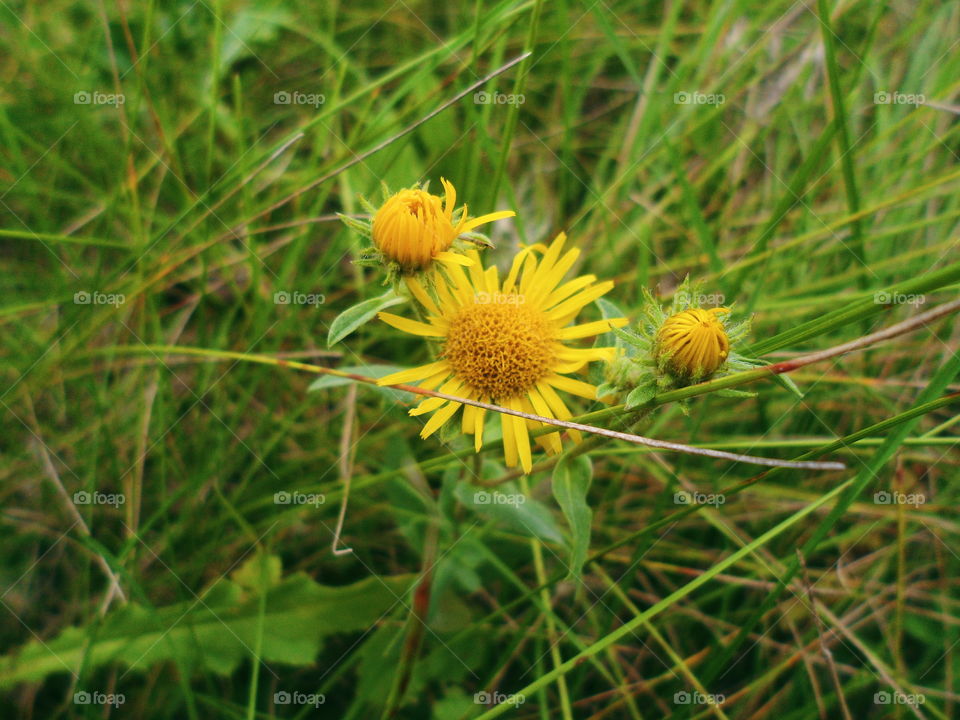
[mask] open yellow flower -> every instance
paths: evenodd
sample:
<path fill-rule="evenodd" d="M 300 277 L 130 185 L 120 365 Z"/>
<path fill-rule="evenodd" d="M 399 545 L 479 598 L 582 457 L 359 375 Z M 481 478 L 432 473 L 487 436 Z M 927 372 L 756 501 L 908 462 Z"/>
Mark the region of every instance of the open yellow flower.
<path fill-rule="evenodd" d="M 718 316 L 731 312 L 728 308 L 721 307 L 707 310 L 698 308 L 686 310 L 675 314 L 666 319 L 657 334 L 657 353 L 665 358 L 670 369 L 679 376 L 691 378 L 703 378 L 713 374 L 728 357 L 730 350 L 730 343 L 723 324 Z"/>
<path fill-rule="evenodd" d="M 426 269 L 434 260 L 447 264 L 470 264 L 466 257 L 449 250 L 460 235 L 488 222 L 516 215 L 513 211 L 494 212 L 470 219 L 465 205 L 454 221 L 456 191 L 451 182 L 441 178 L 445 193 L 443 198 L 418 188 L 401 190 L 388 198 L 375 214 L 372 225 L 372 238 L 377 248 L 388 258 L 398 264 L 406 274 Z"/>
<path fill-rule="evenodd" d="M 592 274 L 561 282 L 580 254 L 576 248 L 563 253 L 565 236 L 561 233 L 550 246 L 536 245 L 519 252 L 502 284 L 496 266 L 483 269 L 475 250 L 468 253 L 475 262 L 466 269 L 454 264 L 446 269 L 449 280 L 436 279 L 436 301 L 416 278 L 407 278 L 407 285 L 428 315 L 426 323 L 383 312 L 378 317 L 393 326 L 408 333 L 441 340 L 443 346 L 437 361 L 381 378 L 381 385 L 417 382 L 424 388 L 546 417 L 568 420 L 572 414 L 556 390 L 595 400 L 596 386 L 567 376 L 593 361 L 612 359 L 617 351 L 613 347 L 571 348 L 564 342 L 598 335 L 628 322 L 623 318 L 569 325 L 581 309 L 612 289 L 613 282 L 598 282 Z M 420 434 L 426 439 L 464 407 L 461 424 L 463 433 L 475 435 L 476 450 L 481 448 L 486 410 L 441 398 L 428 398 L 410 411 L 411 416 L 434 412 Z M 533 465 L 528 431 L 546 424 L 500 413 L 506 464 L 529 473 Z M 560 432 L 551 432 L 535 439 L 550 454 L 561 452 Z M 571 430 L 574 440 L 579 442 L 579 434 Z"/>

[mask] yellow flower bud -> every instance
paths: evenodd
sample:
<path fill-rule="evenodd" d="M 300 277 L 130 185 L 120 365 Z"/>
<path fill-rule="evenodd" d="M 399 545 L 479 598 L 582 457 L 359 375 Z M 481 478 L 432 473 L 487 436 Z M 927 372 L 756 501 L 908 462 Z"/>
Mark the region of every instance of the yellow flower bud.
<path fill-rule="evenodd" d="M 673 315 L 666 319 L 657 333 L 656 353 L 659 358 L 665 358 L 667 366 L 675 375 L 685 378 L 700 379 L 712 375 L 727 359 L 730 349 L 730 343 L 723 324 L 718 316 L 731 312 L 726 308 L 690 309 Z"/>
<path fill-rule="evenodd" d="M 511 211 L 496 212 L 472 219 L 468 218 L 466 206 L 455 224 L 453 218 L 457 192 L 451 182 L 441 178 L 445 193 L 443 198 L 420 189 L 404 189 L 389 197 L 373 217 L 372 236 L 375 245 L 388 259 L 394 261 L 406 272 L 414 272 L 426 269 L 434 260 L 459 264 L 469 264 L 465 257 L 449 251 L 454 242 L 460 235 L 488 222 L 516 214 Z"/>

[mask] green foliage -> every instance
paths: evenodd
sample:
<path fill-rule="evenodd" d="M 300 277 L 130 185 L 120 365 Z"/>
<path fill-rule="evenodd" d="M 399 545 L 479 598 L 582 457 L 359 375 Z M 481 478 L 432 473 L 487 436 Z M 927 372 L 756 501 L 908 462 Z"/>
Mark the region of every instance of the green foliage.
<path fill-rule="evenodd" d="M 302 572 L 280 579 L 280 558 L 256 555 L 233 574 L 233 580 L 221 579 L 189 601 L 154 609 L 133 602 L 111 613 L 90 628 L 69 627 L 54 639 L 33 641 L 15 653 L 0 660 L 0 687 L 41 679 L 52 673 L 89 671 L 109 663 L 142 672 L 162 662 L 175 662 L 181 672 L 191 674 L 206 670 L 221 675 L 229 674 L 258 647 L 261 661 L 303 666 L 314 663 L 324 638 L 332 634 L 365 630 L 402 600 L 413 579 L 409 576 L 370 578 L 342 587 L 321 586 Z"/>
<path fill-rule="evenodd" d="M 914 716 L 908 704 L 877 705 L 875 693 L 924 694 L 923 717 L 954 718 L 960 643 L 958 589 L 957 319 L 951 314 L 872 347 L 779 376 L 724 374 L 694 384 L 666 383 L 638 345 L 649 297 L 672 308 L 687 276 L 752 325 L 738 352 L 749 361 L 778 362 L 840 345 L 957 298 L 960 287 L 957 90 L 960 8 L 951 3 L 725 3 L 367 2 L 0 2 L 0 324 L 0 601 L 0 703 L 7 718 L 141 717 L 145 720 L 299 718 L 625 717 L 829 718 L 854 718 Z M 628 317 L 631 326 L 593 341 L 623 348 L 630 373 L 604 389 L 632 409 L 565 396 L 577 421 L 710 448 L 789 458 L 842 459 L 849 470 L 827 473 L 769 470 L 586 437 L 582 458 L 534 456 L 536 470 L 524 482 L 500 463 L 499 419 L 490 412 L 479 457 L 456 423 L 424 441 L 408 394 L 301 371 L 304 363 L 371 376 L 436 360 L 423 345 L 375 320 L 377 311 L 400 303 L 366 234 L 382 189 L 437 183 L 444 176 L 473 215 L 513 208 L 516 219 L 463 239 L 504 271 L 515 249 L 565 233 L 581 251 L 575 270 L 617 284 L 585 317 Z M 76 690 L 124 693 L 119 709 L 73 703 Z M 325 707 L 275 703 L 280 691 L 326 694 Z M 727 695 L 717 708 L 674 700 L 683 691 Z M 317 305 L 271 302 L 281 292 L 323 293 Z M 685 498 L 725 496 L 723 505 L 676 501 Z M 923 503 L 884 502 L 900 492 Z"/>

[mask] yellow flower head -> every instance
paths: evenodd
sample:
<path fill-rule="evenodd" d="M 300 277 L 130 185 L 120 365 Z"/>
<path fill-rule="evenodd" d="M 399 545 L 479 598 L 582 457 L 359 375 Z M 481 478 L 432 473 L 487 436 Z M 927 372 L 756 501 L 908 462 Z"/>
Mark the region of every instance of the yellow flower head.
<path fill-rule="evenodd" d="M 707 310 L 695 308 L 677 313 L 666 319 L 656 335 L 657 355 L 666 359 L 668 367 L 678 376 L 689 378 L 702 378 L 713 374 L 726 360 L 730 351 L 730 342 L 723 324 L 717 315 L 730 313 L 729 308 L 715 308 Z"/>
<path fill-rule="evenodd" d="M 438 361 L 381 378 L 380 385 L 419 382 L 423 388 L 552 418 L 569 419 L 572 414 L 556 391 L 560 390 L 592 400 L 596 399 L 596 387 L 565 375 L 579 370 L 592 361 L 612 359 L 616 352 L 614 347 L 572 348 L 564 342 L 594 336 L 627 324 L 624 318 L 570 325 L 580 310 L 613 288 L 613 282 L 598 282 L 592 274 L 561 283 L 580 253 L 576 248 L 563 253 L 565 237 L 562 233 L 549 247 L 537 244 L 518 253 L 506 278 L 501 283 L 496 266 L 483 269 L 475 249 L 468 253 L 473 263 L 466 269 L 454 264 L 446 269 L 450 280 L 436 279 L 436 301 L 416 278 L 407 277 L 407 287 L 427 312 L 427 322 L 420 322 L 383 312 L 378 317 L 402 331 L 441 340 L 442 347 Z M 426 439 L 463 407 L 462 432 L 475 435 L 475 449 L 481 449 L 486 410 L 441 398 L 428 398 L 410 411 L 411 416 L 434 412 L 420 434 Z M 532 465 L 529 431 L 545 424 L 500 413 L 506 464 L 530 472 Z M 551 454 L 562 451 L 558 431 L 536 437 L 537 443 Z"/>
<path fill-rule="evenodd" d="M 418 188 L 401 190 L 388 198 L 375 214 L 372 225 L 372 237 L 375 245 L 386 257 L 398 264 L 405 273 L 416 272 L 427 268 L 434 260 L 455 264 L 468 264 L 463 256 L 449 250 L 460 235 L 488 222 L 515 215 L 514 211 L 501 211 L 470 219 L 465 205 L 454 220 L 456 191 L 452 183 L 441 177 L 445 193 L 443 198 Z"/>

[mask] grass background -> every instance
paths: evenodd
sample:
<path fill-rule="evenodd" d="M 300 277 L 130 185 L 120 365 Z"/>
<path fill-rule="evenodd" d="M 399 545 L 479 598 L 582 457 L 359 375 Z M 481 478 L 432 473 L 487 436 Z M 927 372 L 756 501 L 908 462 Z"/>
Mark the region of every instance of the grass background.
<path fill-rule="evenodd" d="M 610 299 L 634 316 L 644 287 L 667 299 L 686 273 L 754 319 L 752 348 L 771 362 L 851 340 L 957 296 L 959 8 L 937 2 L 675 2 L 325 3 L 210 0 L 130 3 L 2 2 L 0 116 L 0 309 L 2 349 L 0 695 L 8 717 L 337 717 L 466 718 L 485 713 L 474 693 L 525 693 L 517 718 L 660 718 L 953 717 L 957 711 L 958 598 L 956 405 L 957 327 L 952 316 L 878 347 L 794 373 L 804 398 L 764 381 L 754 399 L 694 398 L 688 417 L 674 403 L 658 408 L 643 431 L 653 437 L 789 458 L 866 430 L 860 443 L 833 451 L 850 469 L 832 474 L 777 470 L 734 492 L 757 468 L 609 444 L 593 452 L 591 561 L 578 582 L 567 575 L 566 526 L 543 472 L 502 490 L 529 493 L 523 516 L 473 503 L 473 492 L 505 474 L 496 444 L 475 464 L 460 439 L 420 441 L 402 397 L 350 385 L 309 393 L 310 374 L 248 361 L 256 354 L 334 367 L 423 362 L 426 347 L 375 322 L 332 348 L 325 346 L 329 324 L 343 309 L 382 292 L 379 275 L 350 263 L 363 244 L 332 215 L 359 212 L 358 196 L 447 176 L 475 214 L 513 207 L 519 217 L 495 224 L 490 258 L 504 263 L 516 247 L 566 231 L 584 251 L 578 270 L 618 281 Z M 275 617 L 257 586 L 278 581 L 275 564 L 247 588 L 255 622 L 238 658 L 220 668 L 213 647 L 238 635 L 228 609 L 187 658 L 191 625 L 219 581 L 264 556 L 281 559 L 284 579 L 303 571 L 323 587 L 370 581 L 397 589 L 365 623 L 359 599 L 292 603 L 304 616 Z M 187 637 L 154 663 L 95 653 L 125 601 L 110 593 L 109 573 L 117 576 L 126 599 Z M 387 141 L 526 49 L 533 54 L 481 89 L 524 98 L 517 104 L 476 103 L 472 92 L 405 136 Z M 277 662 L 262 643 L 328 626 L 298 662 Z M 342 538 L 353 554 L 330 552 L 345 476 L 353 483 Z M 723 506 L 678 507 L 675 491 L 727 492 Z M 122 507 L 76 505 L 74 492 L 124 493 Z M 124 693 L 120 708 L 76 704 L 77 691 Z M 324 694 L 321 709 L 274 702 L 280 691 Z M 926 698 L 920 707 L 877 704 L 875 693 L 898 691 Z M 77 653 L 58 667 L 56 637 L 78 627 Z M 324 494 L 319 507 L 273 503 L 282 491 Z M 924 495 L 920 507 L 873 502 L 885 490 Z M 280 291 L 323 294 L 320 306 L 276 304 Z M 82 92 L 123 93 L 123 105 L 77 104 Z M 276 103 L 280 91 L 324 95 L 317 105 Z M 884 103 L 877 93 L 923 94 L 926 105 Z M 678 701 L 694 691 L 726 696 L 720 707 Z M 82 292 L 124 295 L 118 305 L 75 302 Z M 724 96 L 722 104 L 681 103 L 678 93 Z M 160 350 L 169 345 L 205 349 L 208 357 Z M 900 302 L 873 302 L 893 287 Z M 142 623 L 122 636 L 133 646 Z"/>

